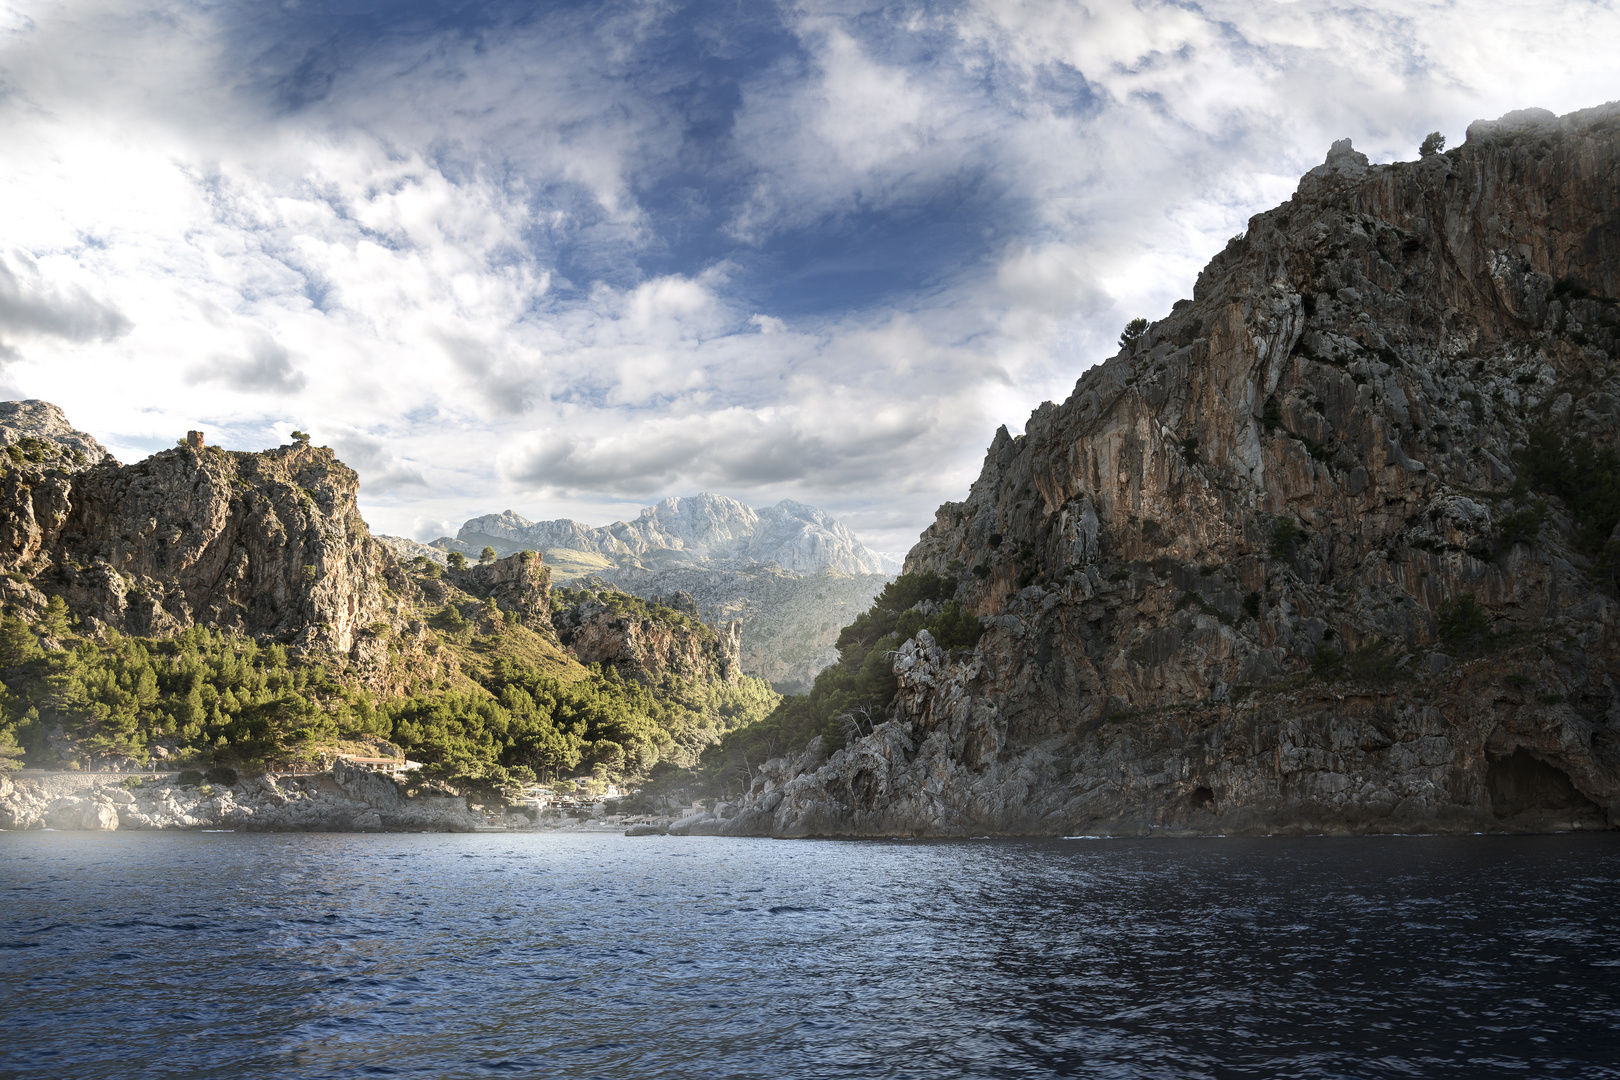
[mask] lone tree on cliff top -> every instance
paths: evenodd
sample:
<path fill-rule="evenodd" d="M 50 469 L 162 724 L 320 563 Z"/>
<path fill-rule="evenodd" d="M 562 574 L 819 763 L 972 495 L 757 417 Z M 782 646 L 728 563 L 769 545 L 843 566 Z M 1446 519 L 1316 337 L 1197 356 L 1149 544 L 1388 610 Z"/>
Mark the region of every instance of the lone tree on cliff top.
<path fill-rule="evenodd" d="M 1148 320 L 1142 317 L 1138 317 L 1131 320 L 1126 326 L 1120 335 L 1119 342 L 1121 348 L 1130 348 L 1144 335 L 1149 325 Z"/>

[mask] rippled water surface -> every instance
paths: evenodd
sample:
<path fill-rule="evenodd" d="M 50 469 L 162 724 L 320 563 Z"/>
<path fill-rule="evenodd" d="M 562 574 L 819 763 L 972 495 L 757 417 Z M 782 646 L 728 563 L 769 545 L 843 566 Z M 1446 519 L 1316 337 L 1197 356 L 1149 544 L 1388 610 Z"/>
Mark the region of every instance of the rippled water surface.
<path fill-rule="evenodd" d="M 1620 838 L 1599 837 L 830 842 L 574 835 L 404 835 L 82 834 L 0 833 L 0 1075 L 36 1077 L 973 1077 L 1084 1076 L 1153 1077 L 1620 1076 Z"/>

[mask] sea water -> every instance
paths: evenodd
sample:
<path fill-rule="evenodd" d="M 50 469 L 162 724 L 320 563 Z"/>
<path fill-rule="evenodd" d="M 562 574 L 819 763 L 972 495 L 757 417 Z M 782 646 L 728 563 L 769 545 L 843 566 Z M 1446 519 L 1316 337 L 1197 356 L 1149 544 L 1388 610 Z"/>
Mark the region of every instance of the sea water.
<path fill-rule="evenodd" d="M 442 1077 L 1620 1077 L 1620 836 L 893 841 L 854 842 L 584 835 L 301 835 L 0 833 L 0 1075 L 35 1078 Z"/>

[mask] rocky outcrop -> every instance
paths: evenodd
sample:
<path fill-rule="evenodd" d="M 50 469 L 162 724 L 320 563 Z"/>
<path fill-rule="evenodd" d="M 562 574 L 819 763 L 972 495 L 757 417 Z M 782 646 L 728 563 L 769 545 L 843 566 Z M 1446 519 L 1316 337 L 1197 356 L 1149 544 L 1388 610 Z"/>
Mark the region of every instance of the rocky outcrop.
<path fill-rule="evenodd" d="M 530 629 L 543 631 L 551 628 L 551 584 L 549 568 L 544 565 L 542 556 L 536 551 L 524 551 L 489 562 L 468 563 L 462 568 L 448 568 L 445 577 L 450 583 L 472 596 L 492 602 L 503 612 L 513 612 Z"/>
<path fill-rule="evenodd" d="M 957 596 L 987 623 L 976 650 L 950 655 L 921 633 L 894 654 L 898 691 L 885 722 L 828 758 L 772 762 L 724 831 L 791 835 L 1475 830 L 1620 826 L 1620 707 L 1613 544 L 1592 493 L 1620 478 L 1604 454 L 1620 433 L 1620 110 L 1620 106 L 1557 117 L 1535 110 L 1472 126 L 1464 146 L 1414 162 L 1374 165 L 1342 141 L 1282 207 L 1256 217 L 1202 272 L 1192 298 L 1082 378 L 1067 401 L 1037 408 L 1020 437 L 999 431 L 967 499 L 942 506 L 906 566 L 961 578 Z M 1565 480 L 1545 480 L 1555 456 Z"/>
<path fill-rule="evenodd" d="M 70 472 L 106 462 L 118 463 L 92 435 L 72 427 L 59 407 L 46 401 L 31 400 L 0 402 L 0 447 L 4 447 L 14 463 L 48 463 Z"/>
<path fill-rule="evenodd" d="M 230 785 L 181 785 L 176 776 L 125 776 L 92 773 L 0 774 L 0 829 L 119 830 L 233 829 L 243 831 L 324 831 L 335 832 L 432 831 L 471 832 L 484 824 L 484 817 L 468 809 L 465 798 L 432 795 L 407 798 L 390 778 L 339 762 L 330 773 L 255 777 Z"/>
<path fill-rule="evenodd" d="M 443 548 L 435 547 L 406 538 L 382 534 L 373 534 L 375 540 L 394 554 L 397 559 L 407 562 L 418 557 L 422 557 L 443 567 L 447 566 L 449 552 Z M 479 555 L 479 551 L 473 551 L 470 556 L 476 559 Z"/>
<path fill-rule="evenodd" d="M 867 605 L 889 579 L 881 559 L 827 512 L 789 499 L 759 511 L 728 497 L 705 494 L 689 498 L 671 498 L 643 510 L 637 519 L 596 529 L 568 519 L 536 523 L 509 511 L 468 520 L 455 539 L 442 538 L 427 546 L 392 536 L 381 540 L 404 559 L 422 555 L 445 566 L 452 551 L 477 559 L 488 546 L 502 553 L 536 549 L 556 564 L 559 581 L 594 575 L 649 601 L 672 592 L 689 592 L 697 598 L 702 619 L 716 626 L 739 622 L 743 670 L 768 681 L 782 693 L 805 692 L 816 674 L 835 659 L 838 630 Z"/>
<path fill-rule="evenodd" d="M 586 579 L 584 588 L 570 593 L 570 602 L 552 617 L 559 640 L 584 664 L 610 664 L 623 676 L 655 687 L 670 679 L 706 684 L 735 682 L 742 674 L 739 659 L 739 626 L 733 622 L 719 631 L 698 620 L 696 606 L 689 596 L 673 600 L 685 612 L 663 604 L 650 605 L 601 581 Z"/>
<path fill-rule="evenodd" d="M 297 443 L 261 453 L 228 452 L 217 448 L 180 447 L 125 467 L 111 460 L 74 472 L 49 463 L 13 463 L 0 478 L 0 566 L 9 574 L 3 585 L 5 601 L 32 613 L 41 610 L 49 596 L 59 595 L 92 626 L 105 625 L 134 634 L 162 636 L 198 624 L 347 654 L 362 628 L 385 616 L 390 606 L 384 583 L 394 564 L 390 555 L 372 540 L 356 506 L 358 477 L 327 450 Z"/>

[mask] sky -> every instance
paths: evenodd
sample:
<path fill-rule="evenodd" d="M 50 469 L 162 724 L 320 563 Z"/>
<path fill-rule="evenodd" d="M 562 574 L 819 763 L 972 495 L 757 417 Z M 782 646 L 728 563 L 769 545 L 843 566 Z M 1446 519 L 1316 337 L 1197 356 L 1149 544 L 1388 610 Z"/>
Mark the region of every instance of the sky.
<path fill-rule="evenodd" d="M 905 552 L 941 502 L 964 497 L 998 424 L 1017 432 L 1042 400 L 1063 400 L 1086 368 L 1107 358 L 1130 317 L 1161 318 L 1248 217 L 1285 200 L 1334 139 L 1349 137 L 1376 162 L 1411 159 L 1429 130 L 1460 143 L 1468 122 L 1535 105 L 1561 113 L 1620 98 L 1616 2 L 1138 2 L 680 3 L 67 2 L 0 2 L 0 396 L 51 400 L 127 463 L 172 445 L 190 428 L 231 449 L 261 450 L 303 429 L 360 472 L 362 510 L 375 531 L 431 539 L 491 511 L 606 524 L 666 496 L 718 491 L 760 507 L 790 497 L 829 509 L 877 551 Z"/>

